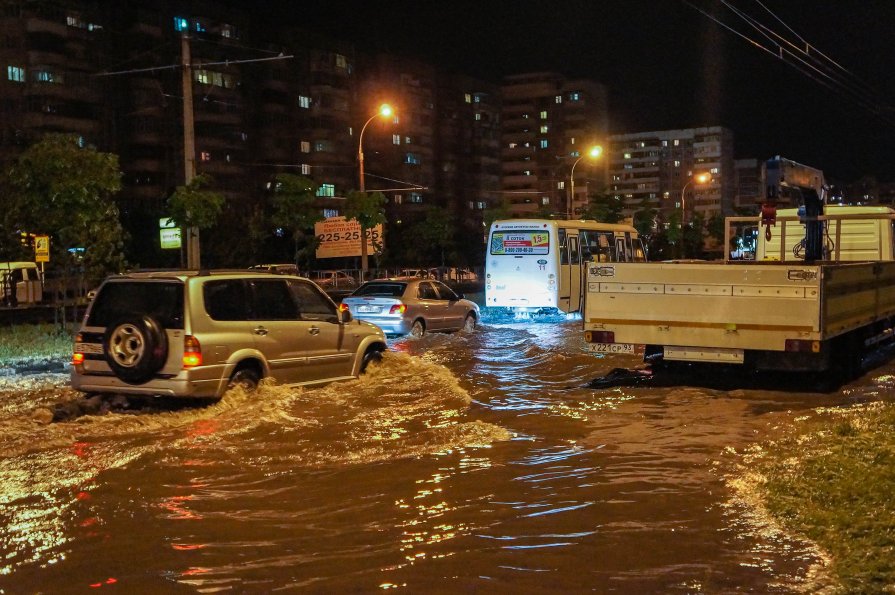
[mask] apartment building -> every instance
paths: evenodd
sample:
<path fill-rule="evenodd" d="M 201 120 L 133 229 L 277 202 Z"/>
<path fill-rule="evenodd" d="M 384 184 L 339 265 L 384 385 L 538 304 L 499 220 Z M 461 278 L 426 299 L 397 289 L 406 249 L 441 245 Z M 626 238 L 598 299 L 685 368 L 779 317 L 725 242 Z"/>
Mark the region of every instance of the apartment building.
<path fill-rule="evenodd" d="M 605 190 L 605 162 L 576 164 L 592 145 L 606 145 L 608 126 L 607 94 L 604 85 L 589 80 L 570 80 L 556 73 L 529 73 L 505 77 L 502 84 L 503 110 L 501 155 L 503 171 L 502 187 L 503 199 L 515 216 L 552 215 L 562 217 L 578 215 L 586 205 L 588 192 Z M 573 197 L 571 178 L 573 172 L 575 176 Z"/>
<path fill-rule="evenodd" d="M 750 158 L 746 159 L 735 159 L 734 167 L 735 190 L 733 200 L 733 207 L 740 211 L 757 213 L 762 199 L 761 176 L 762 164 L 758 159 Z"/>
<path fill-rule="evenodd" d="M 696 213 L 707 219 L 716 214 L 725 215 L 732 213 L 734 184 L 733 132 L 721 126 L 618 134 L 610 136 L 608 159 L 610 191 L 624 200 L 627 216 L 643 208 L 655 208 L 661 221 L 667 222 L 672 212 L 685 207 L 688 220 Z M 699 183 L 694 176 L 702 173 L 711 174 L 709 183 Z"/>

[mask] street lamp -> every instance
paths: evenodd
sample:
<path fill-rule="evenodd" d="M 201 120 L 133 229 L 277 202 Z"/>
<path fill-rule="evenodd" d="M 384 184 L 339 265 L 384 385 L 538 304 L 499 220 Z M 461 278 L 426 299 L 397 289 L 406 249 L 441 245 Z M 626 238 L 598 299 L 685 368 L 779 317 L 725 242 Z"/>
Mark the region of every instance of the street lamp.
<path fill-rule="evenodd" d="M 363 141 L 363 134 L 369 124 L 378 117 L 388 117 L 392 115 L 393 111 L 391 107 L 387 104 L 382 104 L 377 112 L 370 117 L 365 123 L 361 130 L 359 137 L 358 148 L 359 183 L 359 192 L 365 192 L 364 160 L 362 143 Z"/>
<path fill-rule="evenodd" d="M 580 156 L 574 163 L 571 169 L 570 176 L 570 188 L 569 199 L 566 212 L 566 219 L 571 219 L 573 214 L 574 202 L 574 173 L 575 167 L 580 161 L 586 157 L 594 159 L 598 158 L 602 153 L 602 147 L 598 145 L 595 145 L 588 150 L 585 154 Z"/>
<path fill-rule="evenodd" d="M 688 187 L 695 182 L 698 184 L 704 184 L 711 181 L 711 175 L 708 173 L 701 173 L 692 176 L 684 185 L 681 192 L 681 207 L 682 211 L 681 220 L 681 254 L 683 257 L 685 248 L 684 235 L 686 216 L 685 194 Z"/>

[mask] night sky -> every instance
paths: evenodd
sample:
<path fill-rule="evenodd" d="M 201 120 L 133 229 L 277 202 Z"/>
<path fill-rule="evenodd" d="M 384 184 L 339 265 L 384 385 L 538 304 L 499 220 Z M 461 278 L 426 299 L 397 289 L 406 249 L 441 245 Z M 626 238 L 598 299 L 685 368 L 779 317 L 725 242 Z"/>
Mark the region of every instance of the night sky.
<path fill-rule="evenodd" d="M 881 181 L 895 181 L 895 126 L 857 103 L 861 101 L 879 109 L 895 103 L 895 27 L 895 1 L 887 0 L 763 0 L 704 0 L 480 1 L 456 0 L 444 3 L 421 1 L 272 3 L 267 14 L 354 43 L 358 49 L 419 57 L 445 69 L 499 82 L 503 75 L 545 70 L 599 81 L 610 89 L 611 132 L 633 132 L 720 124 L 735 131 L 737 157 L 768 158 L 776 154 L 824 169 L 829 179 L 845 182 L 873 174 Z M 842 92 L 833 91 L 712 21 L 694 7 L 699 7 L 743 33 L 771 47 L 765 39 L 727 7 L 739 9 L 763 25 L 796 41 L 787 26 L 844 68 L 853 78 Z M 887 111 L 889 122 L 895 122 L 895 112 Z"/>

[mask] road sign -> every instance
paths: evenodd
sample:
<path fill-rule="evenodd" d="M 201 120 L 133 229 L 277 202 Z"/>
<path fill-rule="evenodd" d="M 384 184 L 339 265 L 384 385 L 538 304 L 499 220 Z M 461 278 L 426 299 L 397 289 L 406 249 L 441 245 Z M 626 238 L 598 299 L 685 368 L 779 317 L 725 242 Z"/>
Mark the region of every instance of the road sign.
<path fill-rule="evenodd" d="M 39 235 L 34 238 L 35 262 L 49 262 L 50 258 L 50 238 L 46 235 Z"/>
<path fill-rule="evenodd" d="M 178 226 L 173 228 L 163 228 L 159 230 L 161 249 L 180 249 L 182 244 L 181 235 L 181 230 Z"/>
<path fill-rule="evenodd" d="M 343 217 L 334 217 L 315 224 L 315 234 L 319 240 L 316 252 L 316 258 L 327 258 L 361 256 L 360 231 L 360 224 L 355 220 L 347 220 Z M 367 242 L 367 253 L 371 255 L 381 251 L 383 242 L 382 237 L 383 228 L 381 224 L 373 228 L 366 230 Z"/>

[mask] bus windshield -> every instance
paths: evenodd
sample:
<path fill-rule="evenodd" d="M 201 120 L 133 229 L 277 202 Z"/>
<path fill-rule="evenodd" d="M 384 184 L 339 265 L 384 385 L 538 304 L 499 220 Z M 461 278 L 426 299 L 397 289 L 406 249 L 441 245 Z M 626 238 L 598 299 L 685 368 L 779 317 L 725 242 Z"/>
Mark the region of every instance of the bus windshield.
<path fill-rule="evenodd" d="M 511 231 L 496 231 L 492 233 L 490 248 L 491 255 L 547 255 L 550 251 L 549 233 L 545 230 L 513 230 Z"/>

